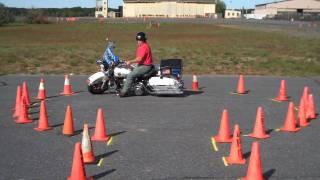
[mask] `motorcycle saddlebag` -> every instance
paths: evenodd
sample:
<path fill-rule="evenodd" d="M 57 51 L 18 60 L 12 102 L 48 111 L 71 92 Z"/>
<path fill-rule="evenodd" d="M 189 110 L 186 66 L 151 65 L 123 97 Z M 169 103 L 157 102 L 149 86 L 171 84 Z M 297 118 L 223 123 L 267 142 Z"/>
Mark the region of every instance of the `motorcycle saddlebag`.
<path fill-rule="evenodd" d="M 162 59 L 160 63 L 160 69 L 161 75 L 172 75 L 178 77 L 182 75 L 182 60 L 180 59 Z"/>

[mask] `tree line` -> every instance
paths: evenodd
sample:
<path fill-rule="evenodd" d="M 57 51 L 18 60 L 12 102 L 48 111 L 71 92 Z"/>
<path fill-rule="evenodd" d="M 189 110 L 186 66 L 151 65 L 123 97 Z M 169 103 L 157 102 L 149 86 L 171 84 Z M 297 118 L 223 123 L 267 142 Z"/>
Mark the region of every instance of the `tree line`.
<path fill-rule="evenodd" d="M 48 18 L 49 17 L 94 17 L 95 13 L 95 8 L 84 8 L 80 7 L 66 8 L 36 8 L 38 9 L 33 8 L 29 9 L 25 8 L 5 7 L 4 4 L 0 3 L 0 26 L 13 22 L 14 22 L 17 17 L 27 23 L 33 23 L 42 24 L 49 23 Z"/>
<path fill-rule="evenodd" d="M 95 8 L 86 8 L 78 7 L 75 7 L 71 8 L 42 8 L 36 9 L 36 10 L 41 11 L 44 15 L 48 16 L 57 17 L 81 17 L 94 16 L 95 12 Z M 9 7 L 8 10 L 15 16 L 20 16 L 24 17 L 27 16 L 30 11 L 34 11 L 35 9 L 17 8 L 13 8 Z"/>

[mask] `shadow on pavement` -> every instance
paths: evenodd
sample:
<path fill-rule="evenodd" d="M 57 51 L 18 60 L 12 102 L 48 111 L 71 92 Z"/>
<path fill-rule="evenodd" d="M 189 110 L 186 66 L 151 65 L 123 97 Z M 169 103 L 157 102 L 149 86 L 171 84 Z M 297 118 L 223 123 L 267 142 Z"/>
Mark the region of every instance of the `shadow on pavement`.
<path fill-rule="evenodd" d="M 52 95 L 54 96 L 50 96 L 46 97 L 46 99 L 50 99 L 62 96 L 63 95 Z"/>
<path fill-rule="evenodd" d="M 8 86 L 8 84 L 6 82 L 2 81 L 0 83 L 0 87 L 4 86 Z"/>
<path fill-rule="evenodd" d="M 34 117 L 30 118 L 32 121 L 38 121 L 39 119 L 39 117 Z"/>
<path fill-rule="evenodd" d="M 203 91 L 200 89 L 199 91 L 185 90 L 184 91 L 184 95 L 185 97 L 188 96 L 201 94 L 205 91 Z"/>
<path fill-rule="evenodd" d="M 248 152 L 247 152 L 243 154 L 244 159 L 248 159 L 250 157 L 251 151 L 250 151 Z"/>
<path fill-rule="evenodd" d="M 274 131 L 274 129 L 269 129 L 265 132 L 268 134 L 272 134 L 270 133 Z"/>
<path fill-rule="evenodd" d="M 60 94 L 55 95 L 46 97 L 46 99 L 50 99 L 58 97 L 69 96 L 71 96 L 76 95 L 80 93 L 84 92 L 86 91 L 75 91 L 74 94 L 70 95 L 66 95 Z"/>
<path fill-rule="evenodd" d="M 28 112 L 29 115 L 36 114 L 37 114 L 41 111 L 37 111 L 33 112 Z"/>
<path fill-rule="evenodd" d="M 204 91 L 199 90 L 199 91 L 188 90 L 184 90 L 184 93 L 180 95 L 157 95 L 155 96 L 161 97 L 165 97 L 178 98 L 182 98 L 187 97 L 193 95 L 198 95 L 203 93 Z"/>
<path fill-rule="evenodd" d="M 128 132 L 126 131 L 119 131 L 121 132 L 112 133 L 107 136 L 112 136 L 112 137 Z"/>
<path fill-rule="evenodd" d="M 57 124 L 50 126 L 54 128 L 57 127 L 64 125 L 62 124 L 64 123 L 61 123 Z"/>
<path fill-rule="evenodd" d="M 275 169 L 271 169 L 267 171 L 263 174 L 263 175 L 265 179 L 266 180 L 270 179 L 273 174 L 274 174 L 276 170 Z"/>
<path fill-rule="evenodd" d="M 115 169 L 110 169 L 112 170 L 108 170 L 93 176 L 92 176 L 94 180 L 96 180 L 102 178 L 107 175 L 112 173 L 117 170 Z"/>
<path fill-rule="evenodd" d="M 98 155 L 96 156 L 96 160 L 95 164 L 96 164 L 101 160 L 99 159 L 104 158 L 112 155 L 113 154 L 118 152 L 120 150 L 112 150 L 114 151 L 107 152 L 103 154 Z"/>
<path fill-rule="evenodd" d="M 79 130 L 74 131 L 74 134 L 70 136 L 70 137 L 78 135 L 82 133 L 83 131 L 83 129 L 79 129 Z M 93 129 L 95 128 L 93 127 L 89 127 L 88 130 Z M 62 131 L 61 130 L 61 132 L 62 132 Z"/>

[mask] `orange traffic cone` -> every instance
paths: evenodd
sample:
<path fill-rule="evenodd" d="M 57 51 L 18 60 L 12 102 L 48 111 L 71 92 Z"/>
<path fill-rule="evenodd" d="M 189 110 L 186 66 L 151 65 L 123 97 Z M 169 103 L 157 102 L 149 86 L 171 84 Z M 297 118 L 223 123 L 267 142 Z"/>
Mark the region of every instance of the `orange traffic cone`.
<path fill-rule="evenodd" d="M 308 101 L 307 117 L 309 119 L 315 119 L 317 115 L 316 112 L 316 111 L 313 95 L 311 94 L 309 94 Z"/>
<path fill-rule="evenodd" d="M 252 145 L 251 153 L 246 177 L 242 178 L 242 180 L 263 180 L 264 178 L 262 172 L 262 168 L 260 156 L 260 146 L 258 142 L 253 142 Z"/>
<path fill-rule="evenodd" d="M 38 94 L 36 98 L 36 99 L 41 100 L 47 99 L 46 98 L 46 93 L 44 85 L 44 79 L 41 79 L 40 82 Z"/>
<path fill-rule="evenodd" d="M 15 105 L 13 117 L 18 117 L 20 112 L 20 107 L 22 96 L 21 86 L 17 86 L 16 100 Z"/>
<path fill-rule="evenodd" d="M 297 128 L 296 125 L 296 120 L 295 115 L 294 104 L 295 103 L 291 102 L 290 101 L 287 114 L 285 122 L 283 127 L 279 129 L 282 131 L 295 132 L 296 132 L 301 129 L 299 128 Z"/>
<path fill-rule="evenodd" d="M 246 90 L 245 89 L 245 84 L 243 75 L 240 75 L 239 77 L 237 89 L 236 93 L 239 94 L 246 94 L 250 91 Z"/>
<path fill-rule="evenodd" d="M 248 135 L 248 136 L 261 139 L 268 138 L 271 136 L 267 134 L 266 134 L 265 130 L 264 121 L 264 112 L 262 107 L 258 107 L 256 117 L 255 125 L 252 133 Z"/>
<path fill-rule="evenodd" d="M 286 88 L 286 82 L 285 80 L 281 80 L 280 88 L 279 90 L 278 97 L 275 98 L 276 101 L 288 101 L 289 99 L 287 95 Z"/>
<path fill-rule="evenodd" d="M 68 95 L 72 95 L 75 93 L 73 92 L 72 91 L 72 87 L 70 83 L 70 80 L 68 75 L 65 75 L 64 89 L 62 93 L 59 94 L 67 96 Z"/>
<path fill-rule="evenodd" d="M 68 180 L 81 180 L 94 179 L 91 177 L 87 178 L 84 164 L 82 155 L 81 146 L 81 145 L 78 141 L 75 145 L 73 160 L 71 174 L 68 178 Z"/>
<path fill-rule="evenodd" d="M 69 136 L 74 134 L 74 129 L 73 118 L 72 109 L 70 105 L 68 105 L 66 111 L 64 123 L 63 130 L 63 135 L 67 135 Z"/>
<path fill-rule="evenodd" d="M 95 157 L 93 151 L 93 149 L 89 134 L 88 125 L 89 124 L 84 124 L 83 134 L 81 148 L 82 146 L 82 151 L 84 163 L 94 163 L 95 161 Z"/>
<path fill-rule="evenodd" d="M 21 124 L 27 123 L 31 123 L 32 121 L 29 117 L 28 113 L 28 109 L 26 104 L 25 103 L 25 99 L 22 99 L 20 103 L 20 109 L 19 107 L 20 113 L 17 120 L 14 122 Z"/>
<path fill-rule="evenodd" d="M 195 75 L 193 75 L 192 88 L 193 91 L 199 91 L 199 82 L 198 84 L 197 76 Z"/>
<path fill-rule="evenodd" d="M 38 123 L 38 127 L 33 129 L 39 131 L 44 131 L 52 129 L 53 128 L 49 126 L 49 124 L 47 116 L 46 105 L 44 100 L 41 101 L 40 110 L 40 115 Z"/>
<path fill-rule="evenodd" d="M 236 124 L 234 128 L 233 136 L 232 141 L 230 152 L 229 156 L 225 158 L 228 164 L 245 164 L 245 159 L 243 158 L 241 144 L 240 129 L 238 124 Z"/>
<path fill-rule="evenodd" d="M 309 124 L 306 117 L 305 109 L 304 106 L 305 108 L 305 103 L 304 98 L 301 98 L 300 101 L 298 113 L 298 122 L 300 127 L 305 127 L 309 125 Z"/>
<path fill-rule="evenodd" d="M 304 110 L 306 114 L 307 111 L 308 103 L 309 89 L 309 88 L 310 87 L 306 86 L 304 88 L 302 97 L 304 101 Z"/>
<path fill-rule="evenodd" d="M 90 138 L 94 141 L 108 141 L 110 137 L 108 136 L 107 136 L 105 127 L 104 116 L 103 112 L 101 108 L 99 108 L 97 114 L 95 129 L 95 131 L 94 135 Z"/>
<path fill-rule="evenodd" d="M 229 127 L 229 121 L 228 112 L 225 108 L 223 111 L 223 112 L 220 125 L 219 131 L 218 135 L 217 135 L 213 137 L 216 142 L 225 143 L 230 143 L 232 140 L 232 138 L 230 134 Z"/>
<path fill-rule="evenodd" d="M 30 106 L 31 104 L 29 93 L 27 84 L 24 80 L 22 88 L 22 96 L 25 100 L 27 106 Z"/>

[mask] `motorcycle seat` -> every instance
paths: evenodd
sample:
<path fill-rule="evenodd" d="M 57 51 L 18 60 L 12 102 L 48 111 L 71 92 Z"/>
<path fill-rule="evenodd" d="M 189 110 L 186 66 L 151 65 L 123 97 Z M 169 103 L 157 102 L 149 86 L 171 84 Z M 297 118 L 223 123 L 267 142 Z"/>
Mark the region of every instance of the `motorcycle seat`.
<path fill-rule="evenodd" d="M 146 79 L 156 75 L 157 73 L 157 72 L 154 66 L 152 66 L 152 68 L 146 73 L 139 78 L 144 79 Z"/>

